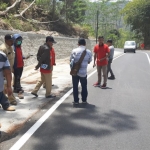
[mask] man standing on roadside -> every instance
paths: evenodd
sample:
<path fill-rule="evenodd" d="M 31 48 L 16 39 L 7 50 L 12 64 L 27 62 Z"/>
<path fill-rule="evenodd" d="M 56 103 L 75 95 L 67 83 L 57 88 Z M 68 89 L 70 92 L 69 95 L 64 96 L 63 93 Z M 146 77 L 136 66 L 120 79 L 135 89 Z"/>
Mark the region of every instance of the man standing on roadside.
<path fill-rule="evenodd" d="M 9 62 L 6 55 L 4 55 L 6 54 L 0 51 L 0 103 L 2 106 L 4 110 L 9 111 L 15 111 L 15 107 L 14 109 L 13 107 L 9 105 L 9 102 L 7 98 L 4 94 L 3 92 L 4 80 L 4 75 L 7 81 L 7 92 L 8 96 L 11 95 L 12 95 L 12 90 L 11 86 L 12 76 L 10 67 Z"/>
<path fill-rule="evenodd" d="M 81 38 L 78 41 L 78 43 L 79 47 L 73 50 L 70 58 L 70 61 L 74 60 L 74 63 L 78 62 L 83 52 L 86 50 L 86 54 L 81 64 L 81 66 L 77 74 L 77 76 L 74 76 L 72 75 L 73 92 L 74 102 L 74 104 L 79 104 L 78 89 L 78 85 L 80 81 L 82 89 L 81 95 L 82 97 L 82 102 L 85 103 L 87 103 L 87 98 L 88 94 L 87 87 L 87 68 L 88 64 L 92 61 L 92 54 L 90 50 L 86 49 L 86 43 L 85 39 Z"/>
<path fill-rule="evenodd" d="M 103 36 L 99 36 L 98 38 L 99 44 L 97 44 L 94 48 L 94 62 L 93 67 L 97 66 L 96 65 L 97 62 L 98 81 L 92 86 L 99 87 L 100 87 L 104 89 L 107 88 L 107 68 L 108 60 L 107 60 L 109 56 L 110 51 L 107 45 L 105 44 L 104 43 L 104 38 Z M 101 72 L 103 73 L 104 81 L 102 85 L 101 87 L 101 80 L 102 76 Z"/>
<path fill-rule="evenodd" d="M 10 68 L 12 73 L 13 73 L 14 68 L 13 70 L 14 60 L 14 55 L 15 55 L 12 47 L 13 43 L 13 40 L 12 35 L 8 34 L 6 35 L 5 36 L 5 42 L 0 46 L 0 50 L 4 52 L 6 55 L 10 64 Z M 10 100 L 10 104 L 15 105 L 17 105 L 17 102 L 15 97 L 13 93 L 11 95 L 7 95 L 8 97 L 9 102 Z M 7 92 L 7 84 L 5 81 L 4 87 L 4 91 L 5 95 L 7 94 L 6 90 Z"/>
<path fill-rule="evenodd" d="M 46 43 L 39 48 L 37 55 L 38 64 L 35 68 L 36 71 L 39 67 L 40 69 L 41 74 L 41 78 L 38 82 L 36 86 L 32 92 L 30 93 L 33 95 L 37 97 L 38 97 L 37 93 L 44 82 L 45 82 L 46 93 L 45 96 L 47 98 L 53 98 L 57 96 L 51 94 L 52 84 L 52 75 L 53 65 L 55 65 L 55 55 L 53 45 L 53 43 L 57 43 L 53 40 L 55 39 L 51 36 L 47 36 L 46 39 Z"/>
<path fill-rule="evenodd" d="M 112 45 L 112 41 L 110 38 L 107 42 L 107 46 L 108 45 L 110 50 L 110 54 L 108 58 L 107 72 L 107 75 L 108 79 L 112 80 L 116 79 L 115 78 L 114 74 L 111 68 L 112 60 L 113 62 L 114 50 L 114 46 Z M 108 75 L 110 71 L 111 76 L 109 78 Z"/>

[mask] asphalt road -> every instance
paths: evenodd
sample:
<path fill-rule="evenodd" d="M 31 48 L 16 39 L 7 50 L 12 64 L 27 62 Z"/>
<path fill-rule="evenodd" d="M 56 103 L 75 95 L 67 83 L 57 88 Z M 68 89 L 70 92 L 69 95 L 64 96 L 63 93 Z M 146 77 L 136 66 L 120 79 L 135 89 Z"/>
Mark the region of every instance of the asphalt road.
<path fill-rule="evenodd" d="M 31 137 L 22 147 L 21 150 L 119 150 L 150 150 L 150 81 L 149 79 L 150 75 L 150 65 L 146 54 L 139 52 L 135 53 L 127 53 L 113 61 L 112 67 L 116 77 L 116 80 L 108 80 L 108 88 L 104 89 L 96 88 L 91 85 L 97 81 L 97 73 L 93 74 L 88 80 L 88 92 L 89 90 L 88 100 L 89 104 L 85 105 L 81 104 L 77 107 L 73 107 L 72 103 L 73 99 L 71 94 L 57 109 L 42 125 Z M 19 138 L 24 133 L 20 133 L 17 137 L 6 142 L 4 144 L 1 150 L 5 150 L 10 148 Z M 149 56 L 150 56 L 150 52 L 147 52 Z"/>

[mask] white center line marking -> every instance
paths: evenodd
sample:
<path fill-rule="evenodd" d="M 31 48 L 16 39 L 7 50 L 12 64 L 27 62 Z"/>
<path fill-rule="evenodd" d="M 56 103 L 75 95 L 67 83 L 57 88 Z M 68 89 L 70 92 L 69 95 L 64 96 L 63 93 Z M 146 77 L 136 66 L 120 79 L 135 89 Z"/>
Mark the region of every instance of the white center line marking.
<path fill-rule="evenodd" d="M 70 95 L 73 91 L 73 89 L 71 89 L 61 98 L 46 112 L 32 127 L 17 141 L 9 150 L 20 150 L 20 149 L 29 139 L 42 124 L 46 121 L 59 106 L 61 104 L 64 102 L 66 98 L 70 96 Z M 97 72 L 97 70 L 93 71 L 93 72 L 89 74 L 87 78 L 91 77 L 93 74 Z M 124 55 L 125 54 L 122 54 L 114 58 L 114 60 Z"/>
<path fill-rule="evenodd" d="M 145 54 L 146 54 L 146 55 L 148 59 L 149 65 L 150 63 L 150 59 L 149 55 L 145 52 L 140 52 Z"/>

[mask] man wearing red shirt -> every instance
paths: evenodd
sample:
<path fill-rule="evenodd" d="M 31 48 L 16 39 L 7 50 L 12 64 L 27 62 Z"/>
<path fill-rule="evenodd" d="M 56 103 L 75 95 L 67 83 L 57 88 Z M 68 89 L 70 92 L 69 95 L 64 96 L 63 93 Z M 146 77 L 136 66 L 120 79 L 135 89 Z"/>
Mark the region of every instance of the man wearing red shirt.
<path fill-rule="evenodd" d="M 94 64 L 93 66 L 94 68 L 97 64 L 98 80 L 93 86 L 97 87 L 106 88 L 107 84 L 107 67 L 108 61 L 107 59 L 109 55 L 110 51 L 107 45 L 105 44 L 104 43 L 104 38 L 103 36 L 99 36 L 98 38 L 99 44 L 97 44 L 94 48 Z M 102 76 L 101 72 L 103 72 L 104 81 L 102 87 L 101 84 L 101 80 Z"/>
<path fill-rule="evenodd" d="M 49 37 L 46 37 L 46 43 L 39 48 L 37 55 L 38 64 L 37 65 L 35 68 L 36 71 L 39 67 L 40 69 L 41 74 L 41 78 L 38 82 L 36 86 L 32 92 L 30 93 L 33 95 L 37 97 L 38 97 L 37 93 L 44 82 L 45 84 L 46 92 L 45 97 L 48 98 L 53 98 L 57 96 L 51 94 L 52 79 L 52 75 L 53 65 L 57 65 L 55 63 L 55 54 L 53 46 L 52 48 L 53 44 L 53 43 L 57 43 L 53 40 L 55 39 L 51 36 L 47 36 Z"/>

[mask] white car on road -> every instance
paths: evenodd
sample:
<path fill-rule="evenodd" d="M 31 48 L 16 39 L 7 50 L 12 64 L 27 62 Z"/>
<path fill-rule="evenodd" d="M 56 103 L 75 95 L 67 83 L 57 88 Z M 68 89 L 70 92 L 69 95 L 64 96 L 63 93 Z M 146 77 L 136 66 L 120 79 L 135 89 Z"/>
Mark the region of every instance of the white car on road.
<path fill-rule="evenodd" d="M 124 45 L 124 53 L 128 52 L 126 51 L 131 51 L 135 53 L 136 51 L 137 46 L 135 41 L 126 41 Z"/>

